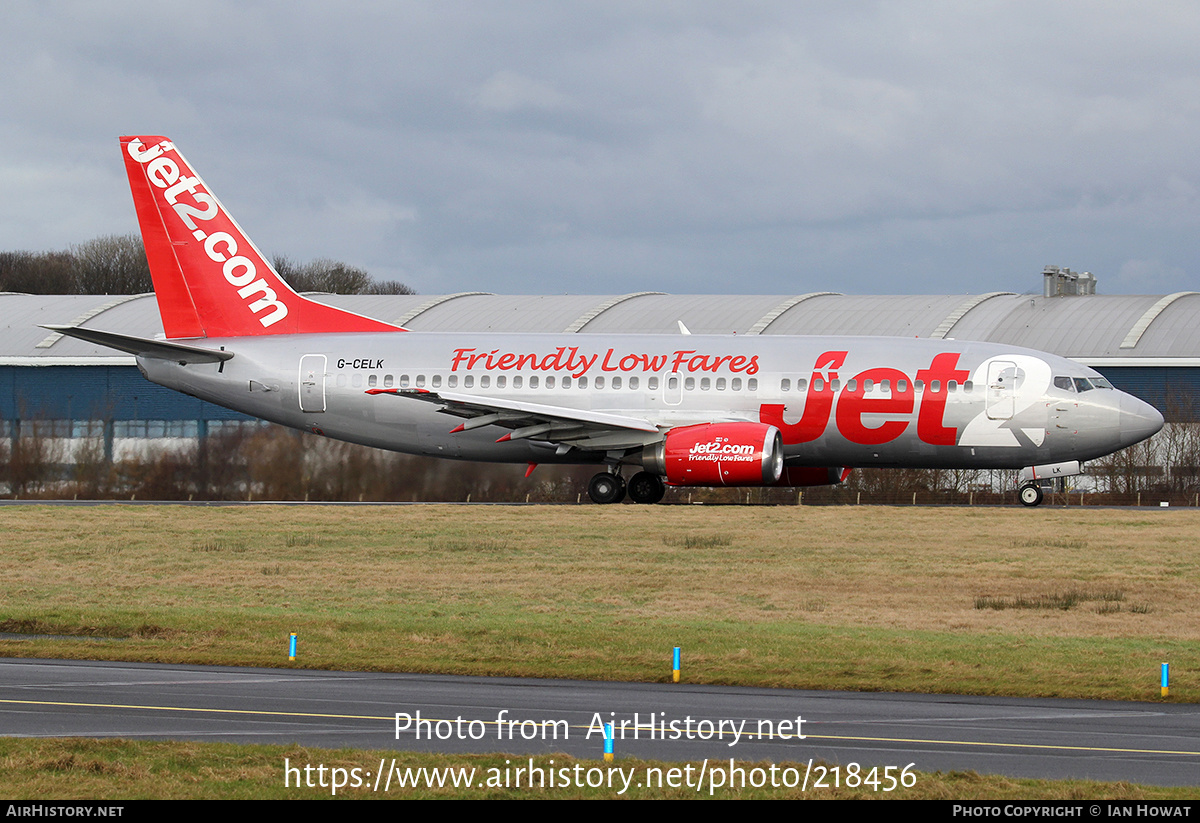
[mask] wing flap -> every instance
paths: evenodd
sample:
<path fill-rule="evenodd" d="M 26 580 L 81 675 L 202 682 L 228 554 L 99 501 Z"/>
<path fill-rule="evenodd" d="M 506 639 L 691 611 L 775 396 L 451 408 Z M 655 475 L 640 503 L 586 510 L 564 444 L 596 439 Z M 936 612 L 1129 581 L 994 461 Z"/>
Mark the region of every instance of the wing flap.
<path fill-rule="evenodd" d="M 656 433 L 660 429 L 646 419 L 601 412 L 459 393 L 437 392 L 419 389 L 393 389 L 368 389 L 367 394 L 380 395 L 384 394 L 415 399 L 445 405 L 451 413 L 470 410 L 486 414 L 498 414 L 503 416 L 514 413 L 528 416 L 585 423 L 606 428 L 617 428 Z"/>
<path fill-rule="evenodd" d="M 517 440 L 561 444 L 583 449 L 612 449 L 635 448 L 660 440 L 662 436 L 660 428 L 646 419 L 631 416 L 453 392 L 441 392 L 408 388 L 378 388 L 366 390 L 371 395 L 385 395 L 437 404 L 440 412 L 467 419 L 451 433 L 468 431 L 491 425 L 511 429 L 498 442 Z"/>

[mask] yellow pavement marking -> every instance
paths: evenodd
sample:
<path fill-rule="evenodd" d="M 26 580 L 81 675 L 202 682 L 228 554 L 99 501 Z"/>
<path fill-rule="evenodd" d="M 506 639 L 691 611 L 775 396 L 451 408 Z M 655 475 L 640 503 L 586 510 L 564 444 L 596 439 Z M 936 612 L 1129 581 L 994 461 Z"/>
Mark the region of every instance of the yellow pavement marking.
<path fill-rule="evenodd" d="M 1198 751 L 1047 744 L 1013 743 L 944 739 L 900 738 L 813 734 L 806 733 L 801 739 L 790 733 L 781 737 L 791 740 L 836 741 L 875 743 L 897 743 L 978 747 L 995 747 L 1037 750 L 1200 756 Z M 385 716 L 213 708 L 116 704 L 0 699 L 0 704 L 33 705 L 91 708 L 107 708 L 278 717 L 299 717 L 356 720 L 374 720 L 394 722 L 394 715 Z M 775 733 L 741 732 L 742 737 L 771 738 L 781 736 Z M 474 720 L 485 725 L 499 726 L 511 722 L 520 727 L 520 721 L 492 721 Z M 421 718 L 422 721 L 455 723 L 453 719 Z M 554 725 L 552 721 L 533 721 L 542 725 Z M 567 728 L 590 729 L 585 725 L 574 725 Z"/>

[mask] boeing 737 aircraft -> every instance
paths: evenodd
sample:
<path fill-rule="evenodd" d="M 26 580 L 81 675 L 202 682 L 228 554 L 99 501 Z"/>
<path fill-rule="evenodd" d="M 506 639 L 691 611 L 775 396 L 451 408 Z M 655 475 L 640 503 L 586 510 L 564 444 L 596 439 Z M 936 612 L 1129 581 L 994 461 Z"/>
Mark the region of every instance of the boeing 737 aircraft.
<path fill-rule="evenodd" d="M 1097 372 L 1055 355 L 1002 345 L 939 339 L 687 335 L 638 335 L 421 333 L 305 299 L 285 283 L 174 146 L 162 136 L 121 137 L 122 150 L 167 339 L 151 340 L 81 327 L 52 326 L 59 332 L 134 354 L 142 374 L 156 383 L 278 424 L 383 449 L 476 461 L 594 464 L 604 468 L 589 483 L 589 496 L 597 503 L 660 501 L 667 486 L 816 485 L 841 482 L 855 467 L 1022 468 L 1020 497 L 1027 506 L 1042 502 L 1042 479 L 1080 474 L 1084 462 L 1149 438 L 1164 425 L 1157 409 L 1114 388 Z"/>

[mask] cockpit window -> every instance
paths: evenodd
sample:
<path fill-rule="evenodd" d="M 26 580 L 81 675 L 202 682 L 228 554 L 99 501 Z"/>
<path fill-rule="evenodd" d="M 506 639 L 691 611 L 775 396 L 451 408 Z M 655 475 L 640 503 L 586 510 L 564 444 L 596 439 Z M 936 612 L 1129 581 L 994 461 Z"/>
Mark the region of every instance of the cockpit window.
<path fill-rule="evenodd" d="M 1070 377 L 1060 376 L 1054 376 L 1053 383 L 1056 388 L 1066 391 L 1074 392 L 1074 385 L 1072 380 Z"/>
<path fill-rule="evenodd" d="M 1093 389 L 1094 387 L 1089 379 L 1085 378 L 1080 378 L 1076 377 L 1074 381 L 1078 392 L 1082 393 Z"/>
<path fill-rule="evenodd" d="M 1106 379 L 1101 377 L 1094 377 L 1089 379 L 1097 389 L 1108 389 L 1112 390 L 1114 388 L 1110 382 Z"/>

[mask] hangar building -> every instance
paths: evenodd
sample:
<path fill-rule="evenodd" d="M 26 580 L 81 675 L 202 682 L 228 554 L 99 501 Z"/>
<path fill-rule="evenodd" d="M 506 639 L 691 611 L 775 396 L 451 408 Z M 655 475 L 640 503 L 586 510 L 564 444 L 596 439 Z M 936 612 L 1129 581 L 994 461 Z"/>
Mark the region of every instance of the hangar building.
<path fill-rule="evenodd" d="M 680 321 L 694 334 L 785 335 L 875 335 L 976 340 L 1017 345 L 1061 355 L 1099 370 L 1115 385 L 1154 404 L 1171 419 L 1194 418 L 1189 398 L 1200 398 L 1200 292 L 1139 296 L 1096 296 L 1091 276 L 1047 266 L 1041 294 L 990 293 L 953 295 L 856 296 L 825 292 L 785 295 L 674 295 L 652 292 L 607 296 L 565 295 L 512 296 L 475 292 L 444 295 L 308 295 L 336 306 L 419 331 L 456 331 L 678 334 Z M 19 438 L 23 423 L 37 419 L 59 438 L 103 436 L 108 456 L 153 440 L 202 437 L 220 427 L 258 425 L 243 415 L 164 389 L 141 378 L 131 357 L 40 328 L 39 324 L 79 325 L 144 337 L 163 334 L 153 293 L 125 296 L 36 295 L 1 293 L 0 306 L 0 437 Z"/>

